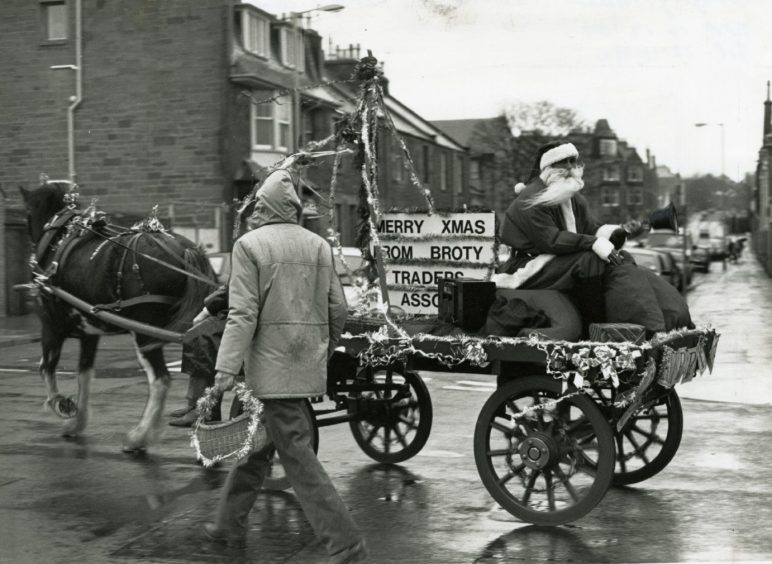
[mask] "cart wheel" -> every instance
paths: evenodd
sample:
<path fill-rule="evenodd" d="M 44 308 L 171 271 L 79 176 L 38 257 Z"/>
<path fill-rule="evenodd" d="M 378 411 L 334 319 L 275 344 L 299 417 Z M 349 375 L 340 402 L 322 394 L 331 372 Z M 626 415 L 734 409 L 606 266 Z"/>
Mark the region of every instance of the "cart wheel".
<path fill-rule="evenodd" d="M 274 451 L 272 462 L 263 484 L 263 489 L 271 491 L 278 491 L 290 489 L 291 485 L 289 480 L 284 472 L 283 466 L 277 453 Z M 303 400 L 304 412 L 307 417 L 312 430 L 312 445 L 315 453 L 318 453 L 319 437 L 319 432 L 317 423 L 311 402 L 307 399 Z M 234 398 L 232 405 L 231 403 L 230 417 L 232 418 L 242 413 L 243 409 L 238 398 Z"/>
<path fill-rule="evenodd" d="M 349 422 L 354 439 L 365 454 L 376 461 L 384 463 L 397 463 L 409 459 L 418 453 L 427 442 L 432 424 L 433 410 L 427 386 L 416 372 L 405 372 L 400 368 L 392 367 L 375 369 L 368 367 L 358 375 L 358 379 L 365 377 L 367 384 L 399 386 L 399 390 L 381 390 L 365 391 L 353 399 L 358 404 L 354 419 Z"/>
<path fill-rule="evenodd" d="M 634 415 L 630 419 L 621 431 L 615 433 L 617 452 L 616 468 L 613 479 L 613 485 L 626 485 L 641 482 L 653 476 L 665 468 L 674 456 L 680 444 L 683 428 L 683 413 L 679 398 L 675 390 L 671 391 L 657 400 L 653 405 L 645 406 Z"/>
<path fill-rule="evenodd" d="M 580 518 L 593 509 L 603 498 L 612 480 L 614 465 L 614 443 L 611 428 L 594 402 L 584 394 L 569 397 L 557 402 L 552 401 L 561 397 L 562 383 L 548 376 L 529 376 L 516 379 L 497 389 L 485 403 L 477 420 L 474 436 L 474 455 L 479 474 L 487 490 L 502 507 L 521 520 L 539 525 L 560 525 Z"/>

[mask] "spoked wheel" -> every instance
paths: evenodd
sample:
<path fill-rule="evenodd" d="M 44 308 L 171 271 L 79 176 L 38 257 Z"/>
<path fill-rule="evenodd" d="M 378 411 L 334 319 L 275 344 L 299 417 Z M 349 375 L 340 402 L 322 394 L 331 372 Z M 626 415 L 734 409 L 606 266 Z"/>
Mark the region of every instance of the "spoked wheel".
<path fill-rule="evenodd" d="M 373 389 L 358 393 L 352 401 L 356 402 L 355 418 L 349 422 L 354 439 L 365 454 L 376 461 L 384 463 L 397 463 L 408 459 L 417 454 L 427 442 L 431 430 L 433 413 L 430 395 L 425 384 L 418 374 L 390 366 L 385 368 L 366 367 L 357 377 L 357 383 Z"/>
<path fill-rule="evenodd" d="M 593 509 L 603 498 L 611 482 L 615 461 L 613 436 L 610 426 L 592 399 L 582 394 L 555 401 L 560 397 L 562 384 L 549 376 L 529 376 L 515 379 L 496 390 L 483 406 L 477 421 L 474 437 L 474 455 L 479 474 L 487 490 L 502 507 L 521 520 L 539 525 L 560 525 L 580 518 Z"/>
<path fill-rule="evenodd" d="M 667 394 L 652 402 L 646 404 L 637 412 L 630 419 L 620 431 L 615 432 L 617 459 L 613 481 L 613 485 L 626 485 L 643 481 L 662 471 L 673 458 L 680 444 L 683 428 L 683 414 L 680 400 L 674 388 Z"/>
<path fill-rule="evenodd" d="M 263 489 L 273 491 L 288 490 L 291 486 L 290 482 L 285 473 L 280 458 L 274 449 L 272 462 L 263 484 Z M 314 453 L 318 452 L 319 438 L 319 432 L 317 423 L 311 402 L 307 399 L 303 399 L 303 410 L 307 418 L 312 431 L 311 436 Z M 231 407 L 230 415 L 232 419 L 243 411 L 240 401 L 235 397 Z"/>

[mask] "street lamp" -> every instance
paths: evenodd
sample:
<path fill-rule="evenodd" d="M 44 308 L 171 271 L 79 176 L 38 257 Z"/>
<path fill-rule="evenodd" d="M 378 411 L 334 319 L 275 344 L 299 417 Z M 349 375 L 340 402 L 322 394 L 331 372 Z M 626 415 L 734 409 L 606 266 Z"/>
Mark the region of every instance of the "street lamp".
<path fill-rule="evenodd" d="M 301 61 L 300 54 L 303 47 L 299 23 L 302 15 L 314 12 L 339 12 L 346 7 L 340 4 L 328 4 L 319 7 L 297 12 L 290 12 L 289 17 L 292 24 L 292 40 L 295 46 L 294 53 L 295 63 L 295 70 L 293 74 L 292 104 L 293 108 L 293 122 L 292 126 L 293 136 L 293 144 L 292 142 L 293 153 L 298 153 L 303 145 L 302 140 L 302 130 L 300 125 L 301 117 L 300 108 L 299 77 L 302 70 L 300 67 Z"/>
<path fill-rule="evenodd" d="M 700 122 L 694 124 L 695 127 L 718 126 L 721 128 L 721 175 L 723 179 L 725 171 L 724 163 L 725 155 L 724 130 L 724 123 L 716 123 Z"/>

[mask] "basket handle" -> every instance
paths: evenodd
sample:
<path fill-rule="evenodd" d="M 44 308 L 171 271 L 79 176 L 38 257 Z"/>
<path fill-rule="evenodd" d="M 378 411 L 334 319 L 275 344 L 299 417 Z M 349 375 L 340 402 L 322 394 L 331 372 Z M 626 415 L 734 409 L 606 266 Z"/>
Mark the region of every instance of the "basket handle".
<path fill-rule="evenodd" d="M 197 423 L 207 421 L 216 402 L 221 399 L 224 392 L 219 391 L 215 386 L 206 388 L 203 395 L 197 402 L 197 406 L 199 415 Z M 232 390 L 242 403 L 243 406 L 246 407 L 250 398 L 257 402 L 258 409 L 262 404 L 257 398 L 253 398 L 250 391 L 246 386 L 244 382 L 238 381 L 233 385 Z"/>

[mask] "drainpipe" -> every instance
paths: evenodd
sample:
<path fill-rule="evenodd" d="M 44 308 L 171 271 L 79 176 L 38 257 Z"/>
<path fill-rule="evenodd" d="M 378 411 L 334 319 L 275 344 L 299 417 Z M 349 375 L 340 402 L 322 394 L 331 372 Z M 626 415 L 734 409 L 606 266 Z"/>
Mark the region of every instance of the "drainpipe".
<path fill-rule="evenodd" d="M 74 113 L 76 109 L 80 104 L 82 100 L 82 0 L 75 0 L 75 65 L 57 65 L 50 68 L 54 70 L 67 69 L 75 71 L 75 81 L 76 93 L 69 98 L 70 104 L 67 111 L 68 143 L 68 169 L 70 182 L 75 186 L 77 177 L 75 169 L 74 128 Z"/>

